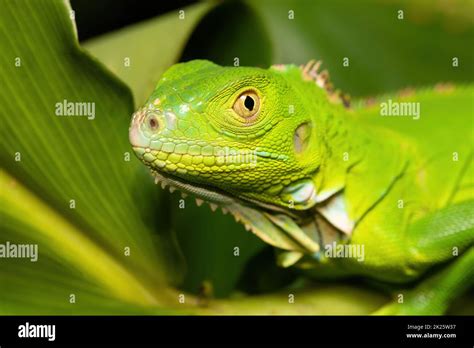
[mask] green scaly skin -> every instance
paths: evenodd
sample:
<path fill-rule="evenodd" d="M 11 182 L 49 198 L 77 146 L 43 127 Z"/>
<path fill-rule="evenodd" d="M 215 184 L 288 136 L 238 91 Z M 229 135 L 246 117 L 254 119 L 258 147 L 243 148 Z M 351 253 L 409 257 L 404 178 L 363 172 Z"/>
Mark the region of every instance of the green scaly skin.
<path fill-rule="evenodd" d="M 385 97 L 370 105 L 361 103 L 350 109 L 345 107 L 329 84 L 325 73 L 318 73 L 319 64 L 310 63 L 304 67 L 289 65 L 274 66 L 267 70 L 247 67 L 222 67 L 207 61 L 197 60 L 173 66 L 165 73 L 145 105 L 134 114 L 130 130 L 130 141 L 139 159 L 150 168 L 158 183 L 195 196 L 199 205 L 203 201 L 230 213 L 248 229 L 266 242 L 276 247 L 278 263 L 285 267 L 295 265 L 314 277 L 329 278 L 361 276 L 392 284 L 410 284 L 410 288 L 397 293 L 394 301 L 379 310 L 378 314 L 442 314 L 451 301 L 474 284 L 474 167 L 472 163 L 474 138 L 473 115 L 474 86 L 444 86 Z M 417 102 L 420 106 L 420 117 L 381 117 L 379 104 L 389 99 L 395 102 Z M 363 246 L 363 257 L 336 257 L 326 252 L 332 244 L 347 248 Z M 236 109 L 239 97 L 249 93 L 260 102 L 249 106 L 255 114 L 249 116 Z"/>

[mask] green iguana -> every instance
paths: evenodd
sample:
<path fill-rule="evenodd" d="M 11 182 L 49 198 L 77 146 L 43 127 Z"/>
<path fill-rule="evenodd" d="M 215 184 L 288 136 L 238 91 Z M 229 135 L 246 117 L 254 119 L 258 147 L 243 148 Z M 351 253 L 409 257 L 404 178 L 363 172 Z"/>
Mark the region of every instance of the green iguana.
<path fill-rule="evenodd" d="M 318 72 L 320 63 L 313 61 L 304 66 L 276 65 L 267 70 L 249 67 L 222 67 L 202 59 L 174 65 L 164 74 L 146 104 L 134 114 L 129 135 L 135 153 L 151 170 L 157 182 L 195 196 L 199 206 L 204 200 L 214 210 L 218 207 L 231 214 L 264 241 L 276 247 L 278 263 L 285 267 L 294 265 L 303 268 L 312 276 L 330 278 L 360 276 L 371 278 L 384 283 L 413 285 L 376 313 L 381 314 L 443 314 L 451 301 L 474 284 L 474 182 L 473 149 L 474 140 L 473 113 L 474 86 L 454 87 L 447 85 L 381 98 L 375 103 L 363 102 L 348 109 L 348 100 L 329 83 L 327 72 Z"/>

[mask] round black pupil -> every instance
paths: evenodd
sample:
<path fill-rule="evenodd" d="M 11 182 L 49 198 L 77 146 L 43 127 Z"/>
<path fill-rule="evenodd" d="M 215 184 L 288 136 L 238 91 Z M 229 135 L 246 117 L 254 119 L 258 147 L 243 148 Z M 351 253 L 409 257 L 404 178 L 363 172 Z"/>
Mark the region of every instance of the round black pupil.
<path fill-rule="evenodd" d="M 252 97 L 248 96 L 247 95 L 244 101 L 244 104 L 246 108 L 250 111 L 252 111 L 254 107 L 255 102 L 254 101 Z"/>
<path fill-rule="evenodd" d="M 149 121 L 149 124 L 151 128 L 155 128 L 157 125 L 157 123 L 155 119 L 153 118 L 152 117 Z"/>

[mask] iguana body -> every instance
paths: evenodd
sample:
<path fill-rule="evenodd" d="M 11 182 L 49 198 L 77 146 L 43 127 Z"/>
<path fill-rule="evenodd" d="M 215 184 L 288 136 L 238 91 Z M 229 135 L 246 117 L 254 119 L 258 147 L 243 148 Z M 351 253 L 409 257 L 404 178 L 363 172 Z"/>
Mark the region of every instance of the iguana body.
<path fill-rule="evenodd" d="M 194 61 L 173 66 L 165 73 L 147 103 L 134 115 L 130 129 L 130 140 L 137 155 L 151 169 L 157 180 L 197 197 L 199 203 L 204 201 L 231 213 L 249 229 L 278 250 L 278 262 L 283 266 L 295 265 L 318 277 L 364 276 L 390 283 L 407 283 L 420 280 L 418 285 L 405 294 L 403 303 L 396 302 L 383 308 L 379 313 L 442 313 L 453 298 L 472 285 L 474 277 L 474 169 L 472 160 L 474 139 L 473 112 L 474 87 L 443 87 L 383 98 L 371 106 L 362 104 L 350 109 L 329 84 L 326 73 L 318 73 L 319 64 L 311 62 L 303 68 L 290 65 L 273 66 L 269 69 L 218 66 L 208 61 Z M 384 116 L 388 113 L 400 113 L 401 109 L 417 113 L 410 116 Z"/>

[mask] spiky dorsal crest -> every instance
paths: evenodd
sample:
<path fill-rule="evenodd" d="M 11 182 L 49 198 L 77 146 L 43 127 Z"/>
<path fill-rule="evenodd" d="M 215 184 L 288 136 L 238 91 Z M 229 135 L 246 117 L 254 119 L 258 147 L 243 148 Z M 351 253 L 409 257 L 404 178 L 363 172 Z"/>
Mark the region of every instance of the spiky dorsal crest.
<path fill-rule="evenodd" d="M 325 89 L 327 91 L 329 99 L 333 102 L 338 103 L 342 103 L 347 109 L 350 105 L 350 99 L 349 95 L 343 93 L 339 90 L 335 90 L 333 85 L 330 81 L 329 77 L 329 73 L 326 69 L 320 72 L 318 71 L 322 64 L 322 61 L 311 60 L 305 65 L 301 65 L 300 68 L 302 73 L 302 77 L 304 80 L 313 81 L 321 88 Z"/>

